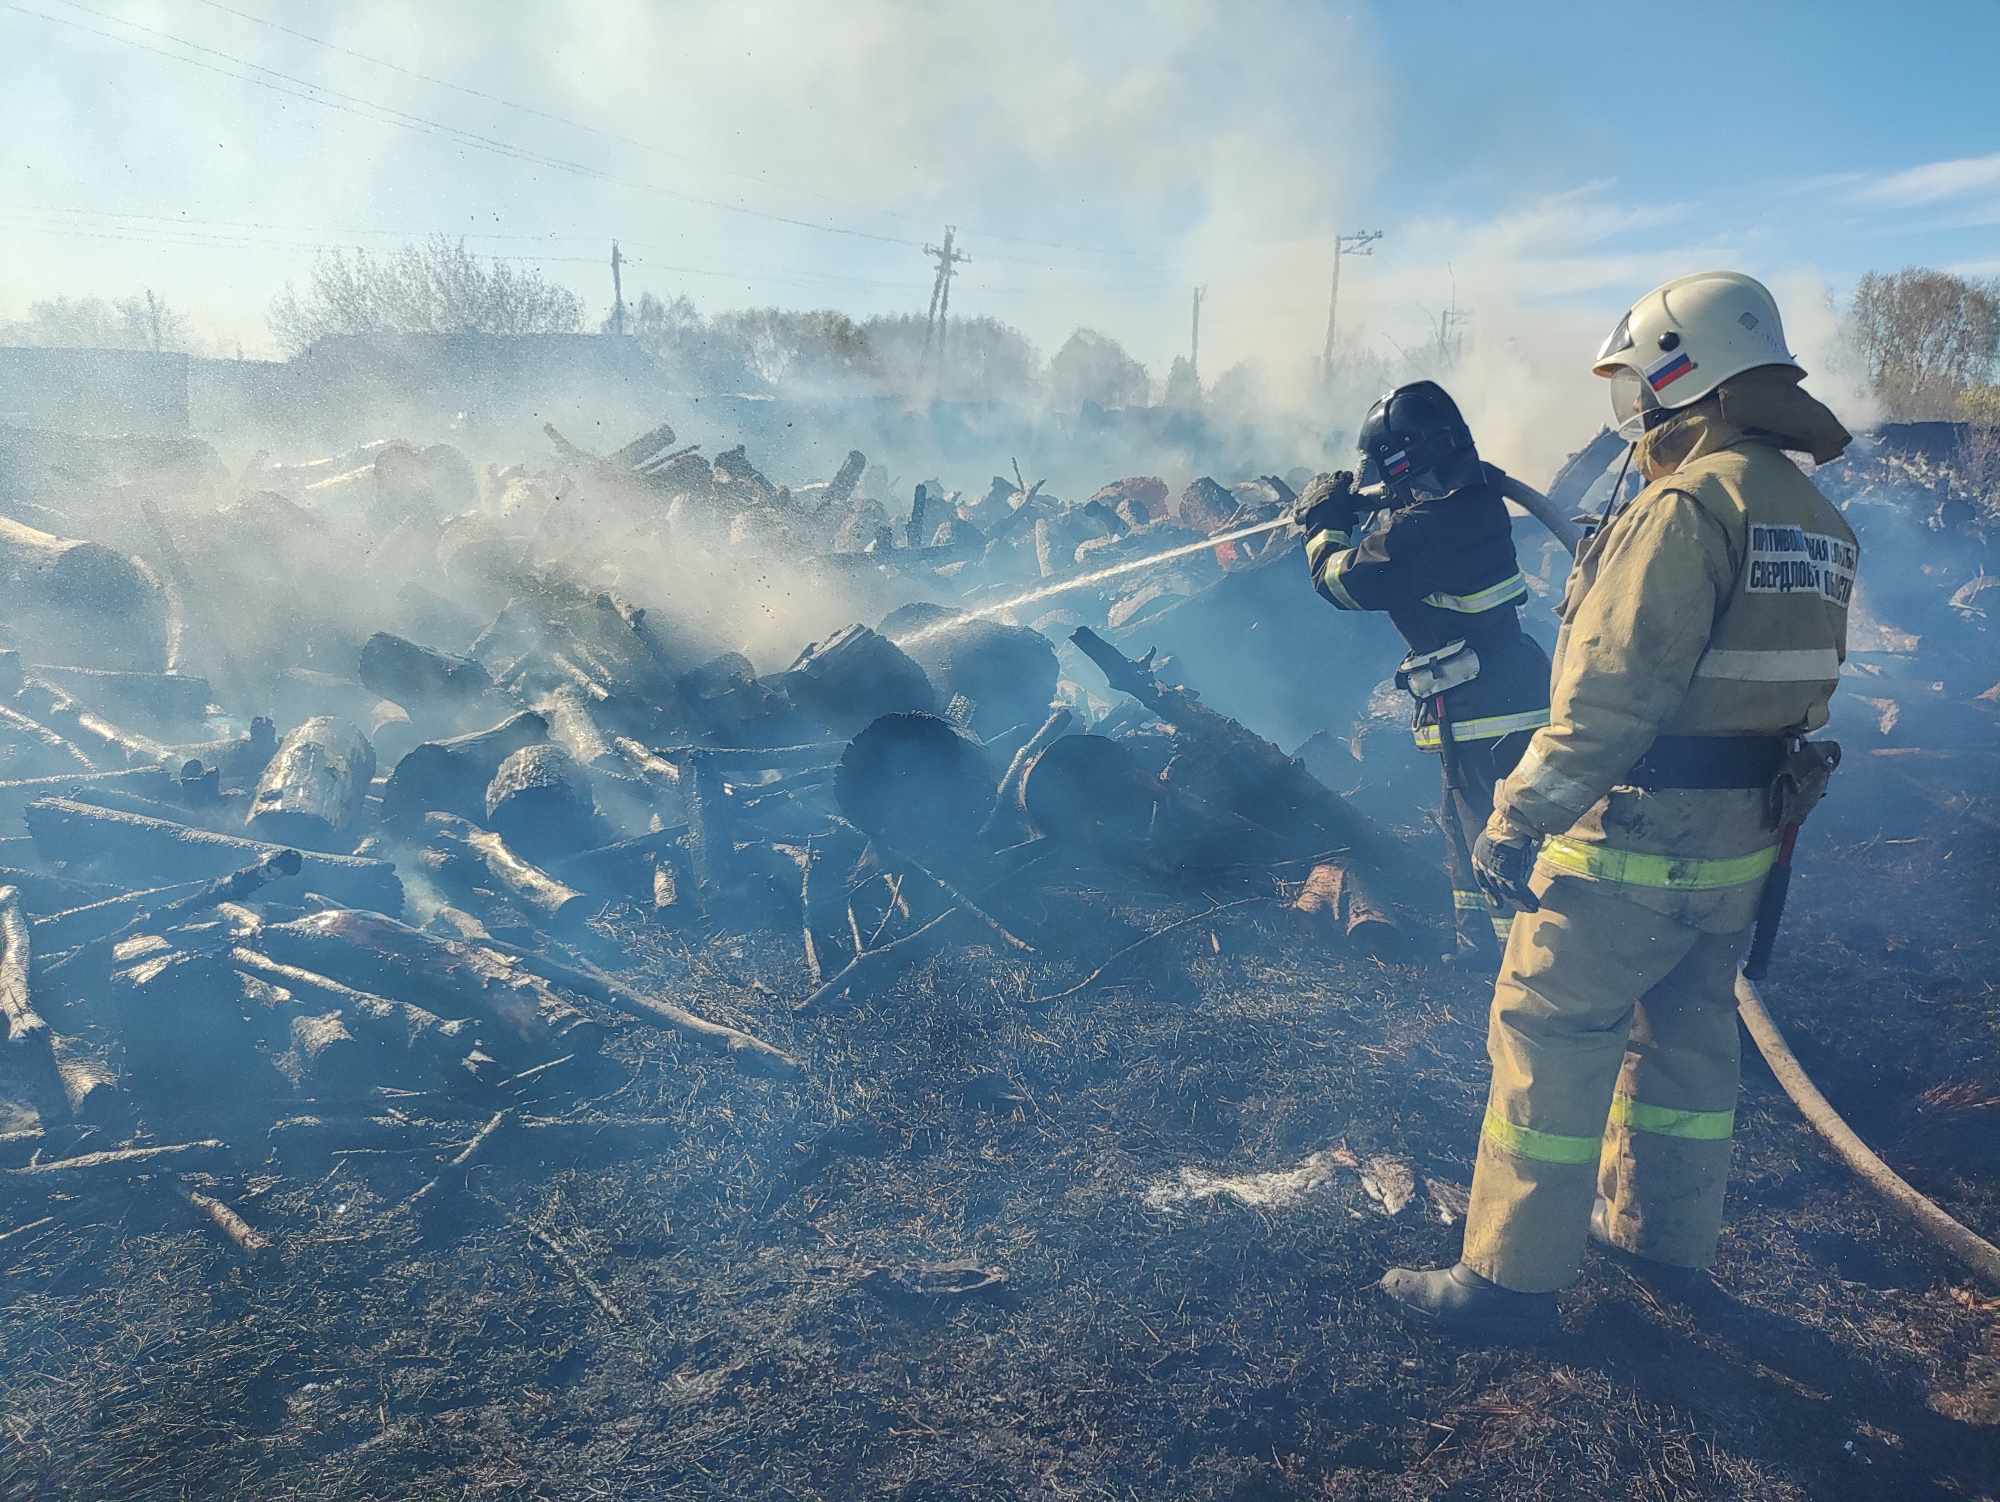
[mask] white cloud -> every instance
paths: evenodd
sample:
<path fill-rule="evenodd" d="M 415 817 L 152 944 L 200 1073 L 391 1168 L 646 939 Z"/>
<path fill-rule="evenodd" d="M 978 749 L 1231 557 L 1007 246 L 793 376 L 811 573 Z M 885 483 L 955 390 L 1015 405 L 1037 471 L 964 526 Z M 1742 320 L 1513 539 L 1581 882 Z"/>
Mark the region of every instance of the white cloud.
<path fill-rule="evenodd" d="M 2000 195 L 2000 152 L 1988 155 L 1933 162 L 1889 173 L 1866 181 L 1853 195 L 1862 202 L 1887 206 L 1910 207 L 1936 205 L 1991 194 Z"/>

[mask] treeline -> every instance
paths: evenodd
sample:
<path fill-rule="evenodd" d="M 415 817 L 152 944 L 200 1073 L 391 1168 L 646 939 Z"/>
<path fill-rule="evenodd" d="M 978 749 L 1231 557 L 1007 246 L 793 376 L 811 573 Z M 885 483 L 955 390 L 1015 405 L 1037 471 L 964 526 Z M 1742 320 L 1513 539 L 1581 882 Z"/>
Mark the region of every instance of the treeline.
<path fill-rule="evenodd" d="M 1265 405 L 1265 385 L 1256 367 L 1239 364 L 1204 384 L 1181 358 L 1158 380 L 1113 337 L 1079 327 L 1048 357 L 1018 329 L 991 316 L 953 317 L 940 345 L 927 339 L 927 319 L 912 313 L 855 319 L 837 311 L 760 308 L 703 314 L 685 295 L 664 298 L 645 291 L 625 308 L 623 331 L 694 389 L 818 393 L 873 393 L 911 398 L 1117 408 L 1159 403 L 1248 415 Z M 319 254 L 303 289 L 288 284 L 269 310 L 271 332 L 285 352 L 296 354 L 327 338 L 470 332 L 510 335 L 581 333 L 592 327 L 585 301 L 529 263 L 479 257 L 459 239 L 439 236 L 383 254 L 336 249 Z M 1857 366 L 1890 420 L 1963 420 L 2000 428 L 2000 283 L 1922 267 L 1863 275 L 1840 314 L 1845 355 Z M 149 289 L 123 298 L 61 298 L 32 302 L 25 319 L 0 321 L 0 343 L 212 353 L 183 314 Z M 1382 360 L 1356 355 L 1343 384 L 1372 391 L 1402 376 Z M 1449 353 L 1431 363 L 1449 368 Z"/>
<path fill-rule="evenodd" d="M 2000 279 L 1976 279 L 1932 269 L 1908 268 L 1892 273 L 1869 272 L 1862 277 L 1843 318 L 1843 334 L 1889 420 L 1966 420 L 1985 426 L 2000 425 L 2000 387 L 1995 387 L 1996 361 L 2000 361 Z"/>
<path fill-rule="evenodd" d="M 1048 398 L 1067 404 L 1144 405 L 1152 396 L 1151 375 L 1113 339 L 1091 330 L 1078 330 L 1049 359 L 1018 329 L 988 316 L 952 318 L 940 344 L 927 340 L 927 319 L 913 314 L 881 315 L 858 321 L 838 311 L 758 308 L 702 314 L 684 294 L 667 298 L 645 291 L 623 309 L 622 331 L 692 386 L 710 390 L 867 391 L 953 400 L 1018 402 Z M 289 354 L 331 337 L 435 333 L 554 334 L 583 332 L 589 325 L 583 300 L 527 264 L 480 258 L 458 241 L 442 236 L 384 255 L 338 250 L 321 254 L 303 290 L 288 285 L 270 310 L 272 334 Z M 608 315 L 596 330 L 614 333 L 618 322 Z"/>

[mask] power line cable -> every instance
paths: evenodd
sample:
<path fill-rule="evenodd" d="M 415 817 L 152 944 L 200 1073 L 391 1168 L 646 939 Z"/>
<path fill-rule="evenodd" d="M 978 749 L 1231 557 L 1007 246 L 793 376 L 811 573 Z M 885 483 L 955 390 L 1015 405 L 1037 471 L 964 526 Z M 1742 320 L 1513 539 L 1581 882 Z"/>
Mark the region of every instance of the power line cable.
<path fill-rule="evenodd" d="M 694 205 L 796 227 L 900 246 L 920 247 L 920 242 L 828 222 L 809 220 L 695 194 L 650 181 L 625 178 L 582 163 L 556 157 L 313 82 L 145 24 L 95 10 L 77 0 L 56 1 L 95 19 L 129 28 L 267 77 L 253 77 L 66 17 L 49 14 L 11 0 L 0 0 L 5 8 L 30 17 L 95 35 L 151 54 L 373 122 L 444 139 L 469 148 L 638 191 L 654 193 Z M 1041 264 L 1025 258 L 994 256 L 996 260 Z"/>
<path fill-rule="evenodd" d="M 64 17 L 55 16 L 9 0 L 0 0 L 5 9 L 108 39 L 150 53 L 333 110 L 423 134 L 444 136 L 468 147 L 712 209 L 806 229 L 908 247 L 919 247 L 919 242 L 859 229 L 779 214 L 692 194 L 660 184 L 625 178 L 584 165 L 542 155 L 422 117 L 362 102 L 385 113 L 371 115 L 327 95 L 337 92 L 234 57 L 131 22 L 119 22 L 213 54 L 299 86 L 288 88 L 226 69 Z M 66 0 L 60 1 L 103 19 L 119 21 Z"/>
<path fill-rule="evenodd" d="M 455 239 L 597 244 L 613 238 L 608 232 L 582 234 L 483 231 L 452 228 L 398 229 L 371 227 L 290 225 L 251 221 L 90 209 L 67 206 L 20 205 L 17 211 L 43 215 L 69 215 L 109 221 L 138 220 L 194 231 L 204 226 L 216 229 L 268 231 L 286 235 L 335 237 L 364 236 L 414 241 L 439 233 Z M 632 262 L 708 275 L 737 275 L 832 281 L 904 289 L 921 284 L 836 273 L 747 268 L 725 271 L 701 267 L 677 267 L 632 256 Z M 1163 281 L 1046 285 L 1040 287 L 981 284 L 974 273 L 959 272 L 985 293 L 1031 295 L 1099 292 L 1113 294 L 1129 290 L 1154 291 L 1178 284 Z M 267 240 L 260 243 L 290 248 L 319 249 L 351 249 L 373 254 L 367 246 L 337 238 L 300 241 Z M 476 252 L 488 259 L 559 261 L 598 264 L 602 257 Z M 622 242 L 642 250 L 667 248 L 660 241 L 626 239 Z"/>
<path fill-rule="evenodd" d="M 217 234 L 197 230 L 140 232 L 115 225 L 95 229 L 0 219 L 0 224 L 22 232 L 54 238 L 114 241 L 208 249 L 272 247 L 299 250 L 364 250 L 368 248 L 340 241 L 296 241 L 241 234 Z M 626 258 L 630 264 L 675 274 L 714 277 L 751 283 L 762 281 L 808 285 L 834 283 L 867 286 L 906 292 L 921 289 L 921 283 L 857 277 L 837 273 L 770 270 L 752 267 L 721 268 L 694 266 L 635 256 Z M 602 256 L 569 254 L 504 253 L 482 256 L 486 260 L 533 263 L 602 265 Z"/>
<path fill-rule="evenodd" d="M 438 87 L 698 167 L 710 166 L 699 158 L 671 151 L 653 143 L 433 75 L 321 38 L 271 19 L 215 0 L 196 0 L 209 8 L 274 30 L 297 39 Z M 1098 255 L 1136 258 L 1136 251 L 1030 237 L 968 226 L 966 232 L 981 238 Z M 844 200 L 795 183 L 787 188 L 832 204 L 837 204 L 909 223 L 928 222 L 914 215 Z M 769 180 L 762 174 L 721 167 L 709 168 L 724 175 L 768 185 Z"/>

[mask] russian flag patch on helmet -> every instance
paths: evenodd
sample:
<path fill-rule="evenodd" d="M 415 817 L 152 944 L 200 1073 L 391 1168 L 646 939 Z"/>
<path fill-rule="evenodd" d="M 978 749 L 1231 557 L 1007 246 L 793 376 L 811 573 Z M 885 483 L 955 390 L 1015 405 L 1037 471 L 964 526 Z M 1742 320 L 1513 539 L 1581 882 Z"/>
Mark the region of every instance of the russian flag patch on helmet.
<path fill-rule="evenodd" d="M 1411 466 L 1407 456 L 1407 450 L 1400 450 L 1381 461 L 1387 479 L 1400 479 L 1409 472 Z"/>
<path fill-rule="evenodd" d="M 1686 350 L 1681 350 L 1664 358 L 1646 371 L 1646 379 L 1651 389 L 1657 393 L 1696 368 Z"/>

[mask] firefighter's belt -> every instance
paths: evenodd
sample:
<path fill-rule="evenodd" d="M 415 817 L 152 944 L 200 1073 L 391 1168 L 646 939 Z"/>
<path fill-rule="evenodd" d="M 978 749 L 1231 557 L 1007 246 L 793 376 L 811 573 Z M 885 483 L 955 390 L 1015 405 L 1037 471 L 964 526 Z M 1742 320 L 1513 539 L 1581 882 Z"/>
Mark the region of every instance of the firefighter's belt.
<path fill-rule="evenodd" d="M 1789 742 L 1782 736 L 1659 736 L 1620 781 L 1620 785 L 1650 790 L 1761 790 L 1769 788 L 1784 766 Z"/>
<path fill-rule="evenodd" d="M 1404 658 L 1396 670 L 1395 682 L 1418 699 L 1425 701 L 1478 678 L 1481 665 L 1477 653 L 1461 638 L 1429 652 L 1413 652 Z"/>

